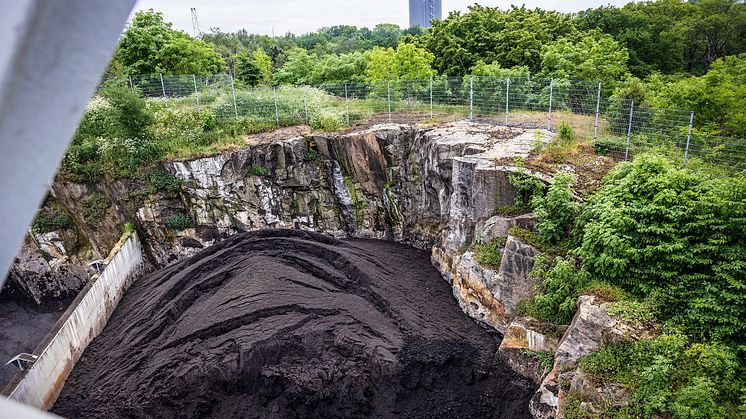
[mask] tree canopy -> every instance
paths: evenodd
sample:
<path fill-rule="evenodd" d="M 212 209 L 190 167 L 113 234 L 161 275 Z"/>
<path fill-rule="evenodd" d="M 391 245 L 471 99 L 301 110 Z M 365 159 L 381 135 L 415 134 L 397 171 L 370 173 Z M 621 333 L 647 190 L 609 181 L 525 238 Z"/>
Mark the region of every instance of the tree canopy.
<path fill-rule="evenodd" d="M 164 22 L 162 14 L 152 10 L 145 12 L 137 12 L 125 31 L 120 41 L 115 58 L 124 72 L 130 74 L 164 73 L 209 75 L 222 71 L 225 67 L 225 61 L 212 45 L 199 40 L 193 39 L 183 32 L 172 29 L 171 23 Z"/>

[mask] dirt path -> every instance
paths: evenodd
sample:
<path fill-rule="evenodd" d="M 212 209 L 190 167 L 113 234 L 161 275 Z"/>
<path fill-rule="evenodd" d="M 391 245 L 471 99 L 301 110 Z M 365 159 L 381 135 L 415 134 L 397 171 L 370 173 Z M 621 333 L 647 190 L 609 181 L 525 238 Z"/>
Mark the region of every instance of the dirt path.
<path fill-rule="evenodd" d="M 391 242 L 368 240 L 336 240 L 325 236 L 292 230 L 264 230 L 231 237 L 191 258 L 139 279 L 124 297 L 102 334 L 91 344 L 72 373 L 52 411 L 70 417 L 173 416 L 250 417 L 529 417 L 527 405 L 534 388 L 495 357 L 499 339 L 460 312 L 448 285 L 430 263 L 428 253 Z"/>

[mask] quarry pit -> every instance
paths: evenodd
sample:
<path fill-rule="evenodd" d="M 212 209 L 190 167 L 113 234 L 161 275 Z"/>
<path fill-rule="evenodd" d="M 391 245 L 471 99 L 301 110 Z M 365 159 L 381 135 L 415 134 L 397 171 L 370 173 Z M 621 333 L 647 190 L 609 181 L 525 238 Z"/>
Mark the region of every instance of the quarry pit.
<path fill-rule="evenodd" d="M 158 411 L 160 416 L 253 417 L 550 417 L 557 409 L 556 384 L 542 382 L 550 371 L 530 353 L 557 351 L 562 332 L 548 334 L 517 316 L 518 304 L 531 296 L 535 285 L 529 275 L 538 249 L 509 233 L 512 226 L 531 228 L 537 223 L 532 214 L 502 216 L 497 209 L 515 203 L 519 196 L 509 176 L 531 170 L 521 166 L 538 143 L 551 141 L 553 132 L 461 121 L 429 127 L 385 124 L 346 134 L 275 134 L 247 140 L 247 147 L 193 160 L 162 162 L 156 170 L 173 179 L 179 190 L 159 190 L 133 179 L 101 184 L 53 183 L 45 207 L 66 208 L 76 230 L 29 235 L 11 271 L 10 282 L 16 292 L 38 302 L 73 295 L 81 286 L 96 287 L 96 280 L 88 280 L 82 261 L 103 258 L 119 238 L 122 226 L 134 219 L 137 238 L 126 246 L 142 258 L 147 274 L 141 275 L 125 254 L 115 256 L 135 280 L 109 278 L 119 291 L 113 295 L 102 282 L 95 291 L 111 301 L 90 300 L 76 322 L 88 318 L 91 309 L 100 316 L 89 332 L 73 324 L 64 331 L 76 348 L 57 342 L 66 365 L 55 367 L 63 385 L 48 389 L 42 398 L 20 373 L 3 392 L 12 397 L 30 397 L 37 406 L 71 417 L 141 417 Z M 473 244 L 497 239 L 505 243 L 500 266 L 483 266 L 477 261 Z M 95 226 L 82 219 L 80 204 L 95 197 L 110 203 Z M 188 217 L 193 224 L 182 228 L 168 227 L 174 217 Z M 590 165 L 604 170 L 604 159 Z M 549 179 L 545 173 L 533 172 L 539 179 Z M 94 340 L 81 343 L 80 333 Z"/>
<path fill-rule="evenodd" d="M 321 234 L 291 230 L 265 230 L 234 236 L 192 257 L 141 278 L 129 290 L 100 336 L 90 345 L 75 367 L 52 411 L 66 417 L 133 417 L 158 412 L 160 416 L 215 417 L 529 417 L 528 401 L 536 388 L 495 357 L 500 337 L 477 324 L 458 309 L 448 285 L 431 264 L 428 253 L 394 242 L 360 239 L 338 240 Z"/>

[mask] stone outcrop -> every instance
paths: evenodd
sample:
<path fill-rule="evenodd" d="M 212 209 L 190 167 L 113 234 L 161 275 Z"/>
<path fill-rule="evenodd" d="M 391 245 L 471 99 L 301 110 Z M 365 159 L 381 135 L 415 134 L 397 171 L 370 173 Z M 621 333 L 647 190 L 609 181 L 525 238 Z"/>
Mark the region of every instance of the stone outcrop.
<path fill-rule="evenodd" d="M 545 323 L 531 317 L 516 317 L 505 330 L 499 349 L 499 354 L 507 359 L 508 364 L 516 371 L 529 378 L 539 385 L 544 377 L 550 372 L 554 355 L 559 345 L 559 340 L 567 327 Z"/>
<path fill-rule="evenodd" d="M 634 327 L 608 314 L 609 303 L 595 296 L 583 295 L 578 298 L 578 309 L 572 321 L 560 341 L 555 354 L 553 368 L 545 377 L 530 403 L 531 414 L 536 418 L 552 418 L 561 417 L 563 403 L 569 392 L 582 390 L 597 394 L 601 399 L 605 393 L 613 395 L 606 399 L 621 404 L 624 400 L 623 391 L 614 387 L 596 388 L 590 384 L 578 366 L 579 359 L 596 351 L 604 342 L 614 342 L 651 337 L 648 331 Z"/>

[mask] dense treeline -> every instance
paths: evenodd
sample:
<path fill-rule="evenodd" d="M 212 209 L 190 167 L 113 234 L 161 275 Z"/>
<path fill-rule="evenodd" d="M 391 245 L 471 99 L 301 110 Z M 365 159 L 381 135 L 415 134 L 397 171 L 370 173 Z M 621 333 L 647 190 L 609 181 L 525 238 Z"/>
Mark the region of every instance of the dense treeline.
<path fill-rule="evenodd" d="M 371 29 L 344 25 L 328 27 L 302 35 L 288 34 L 276 37 L 252 34 L 244 30 L 228 33 L 215 29 L 198 40 L 172 28 L 157 11 L 138 12 L 123 35 L 116 55 L 109 69 L 109 75 L 138 74 L 154 72 L 207 74 L 228 71 L 243 85 L 309 84 L 318 85 L 395 79 L 408 80 L 423 79 L 433 75 L 461 76 L 469 74 L 545 77 L 604 81 L 604 97 L 634 100 L 641 105 L 695 110 L 697 128 L 713 134 L 746 136 L 744 80 L 746 75 L 746 3 L 733 0 L 659 0 L 627 4 L 623 7 L 605 6 L 571 14 L 515 6 L 506 10 L 475 5 L 466 13 L 454 12 L 428 29 L 417 27 L 405 30 L 393 24 L 380 24 Z"/>

